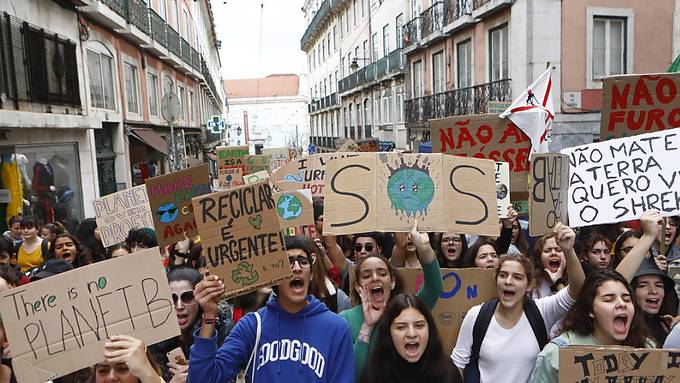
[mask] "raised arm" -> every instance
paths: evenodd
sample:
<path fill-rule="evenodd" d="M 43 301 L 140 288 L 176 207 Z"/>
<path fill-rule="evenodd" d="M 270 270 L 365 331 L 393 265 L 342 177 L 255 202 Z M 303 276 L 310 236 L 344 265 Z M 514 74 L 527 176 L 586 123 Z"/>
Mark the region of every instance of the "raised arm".
<path fill-rule="evenodd" d="M 337 244 L 336 235 L 323 235 L 322 237 L 323 243 L 325 247 L 329 257 L 334 266 L 342 273 L 347 266 L 347 259 L 339 245 Z"/>
<path fill-rule="evenodd" d="M 565 257 L 569 279 L 568 291 L 570 296 L 575 300 L 578 295 L 580 290 L 583 285 L 585 279 L 585 275 L 578 258 L 574 250 L 575 233 L 570 227 L 559 222 L 555 225 L 554 231 L 558 245 L 562 248 Z"/>
<path fill-rule="evenodd" d="M 513 222 L 517 219 L 518 215 L 517 213 L 511 205 L 508 205 L 508 211 L 507 218 L 501 218 L 502 226 L 501 231 L 496 243 L 498 254 L 506 254 L 510 246 L 512 239 L 512 230 Z"/>
<path fill-rule="evenodd" d="M 407 244 L 408 238 L 408 233 L 400 232 L 394 232 L 395 245 L 390 258 L 390 263 L 395 267 L 405 267 L 406 251 Z"/>
<path fill-rule="evenodd" d="M 660 232 L 660 225 L 664 222 L 659 210 L 651 209 L 644 212 L 640 219 L 643 235 L 637 243 L 619 264 L 616 270 L 630 282 L 633 278 L 640 265 L 644 258 L 650 255 L 650 249 Z"/>

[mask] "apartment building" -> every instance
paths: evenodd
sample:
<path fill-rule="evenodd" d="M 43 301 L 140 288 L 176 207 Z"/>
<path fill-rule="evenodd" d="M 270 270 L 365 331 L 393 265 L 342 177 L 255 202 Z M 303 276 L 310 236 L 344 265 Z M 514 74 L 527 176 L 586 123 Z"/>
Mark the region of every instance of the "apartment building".
<path fill-rule="evenodd" d="M 408 7 L 408 0 L 307 0 L 303 6 L 308 26 L 301 40 L 301 47 L 307 54 L 308 60 L 311 101 L 309 105 L 311 137 L 310 143 L 315 145 L 318 152 L 335 151 L 335 138 L 350 138 L 357 139 L 377 137 L 382 141 L 393 142 L 396 148 L 406 149 L 407 141 L 403 110 L 404 90 L 404 62 L 401 47 L 402 30 Z"/>
<path fill-rule="evenodd" d="M 632 0 L 576 0 L 564 1 L 540 0 L 410 0 L 409 8 L 411 17 L 405 26 L 403 49 L 406 59 L 406 86 L 405 118 L 412 147 L 430 140 L 428 120 L 457 115 L 498 113 L 525 89 L 548 65 L 555 66 L 553 96 L 556 113 L 551 151 L 557 151 L 564 147 L 591 142 L 599 136 L 602 77 L 616 74 L 664 72 L 673 60 L 673 52 L 678 50 L 679 36 L 674 37 L 673 30 L 678 30 L 678 7 L 675 0 L 658 0 L 653 4 Z"/>
<path fill-rule="evenodd" d="M 181 148 L 178 152 L 185 166 L 202 160 L 203 128 L 208 115 L 221 113 L 224 93 L 219 76 L 220 65 L 209 0 L 9 0 L 0 3 L 0 178 L 10 197 L 0 200 L 6 218 L 20 212 L 44 222 L 59 220 L 69 227 L 86 217 L 94 216 L 93 199 L 139 183 L 145 178 L 167 171 L 169 130 L 160 113 L 162 96 L 169 91 L 177 93 L 181 101 L 182 111 L 176 132 Z"/>

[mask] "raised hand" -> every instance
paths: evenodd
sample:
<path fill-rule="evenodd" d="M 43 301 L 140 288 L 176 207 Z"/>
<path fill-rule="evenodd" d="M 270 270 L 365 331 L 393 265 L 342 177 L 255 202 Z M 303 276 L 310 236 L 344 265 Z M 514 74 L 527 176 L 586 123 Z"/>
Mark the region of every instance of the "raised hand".
<path fill-rule="evenodd" d="M 560 256 L 561 260 L 560 265 L 557 271 L 555 272 L 551 272 L 550 269 L 546 268 L 544 269 L 553 284 L 558 280 L 564 276 L 564 271 L 566 268 L 566 259 L 563 253 L 561 253 Z"/>
<path fill-rule="evenodd" d="M 663 228 L 664 221 L 661 212 L 655 209 L 651 209 L 644 211 L 640 219 L 643 234 L 648 235 L 656 239 Z"/>
<path fill-rule="evenodd" d="M 575 232 L 568 226 L 558 222 L 555 226 L 553 230 L 557 244 L 565 251 L 573 249 L 574 245 L 575 237 Z"/>
<path fill-rule="evenodd" d="M 157 376 L 147 357 L 145 345 L 139 340 L 130 336 L 124 335 L 113 335 L 105 344 L 104 354 L 108 363 L 125 363 L 133 375 L 139 378 L 143 381 L 151 377 Z"/>
<path fill-rule="evenodd" d="M 222 281 L 215 275 L 209 275 L 199 282 L 194 289 L 194 296 L 201 307 L 204 315 L 214 317 L 217 311 L 217 305 L 220 297 L 224 291 L 224 286 Z"/>
<path fill-rule="evenodd" d="M 518 214 L 510 204 L 507 209 L 508 209 L 508 211 L 507 218 L 502 218 L 501 221 L 503 225 L 506 229 L 511 229 L 512 227 L 513 222 L 518 219 Z"/>
<path fill-rule="evenodd" d="M 429 237 L 426 233 L 422 233 L 417 230 L 418 223 L 415 219 L 409 235 L 411 240 L 416 247 L 419 251 L 422 249 L 430 247 Z"/>

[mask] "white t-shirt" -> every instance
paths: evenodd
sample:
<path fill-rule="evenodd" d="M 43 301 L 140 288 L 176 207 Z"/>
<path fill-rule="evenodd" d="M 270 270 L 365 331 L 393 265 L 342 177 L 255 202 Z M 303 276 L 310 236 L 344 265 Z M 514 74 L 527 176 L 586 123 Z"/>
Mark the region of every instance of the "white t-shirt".
<path fill-rule="evenodd" d="M 517 324 L 512 329 L 503 329 L 493 316 L 480 349 L 479 366 L 481 382 L 529 382 L 533 367 L 540 350 L 531 326 L 524 312 Z M 463 321 L 456 345 L 451 356 L 456 366 L 460 368 L 465 368 L 469 361 L 473 342 L 473 328 L 482 305 L 471 307 Z M 568 293 L 568 289 L 564 288 L 554 295 L 536 300 L 536 304 L 544 320 L 546 328 L 550 329 L 557 321 L 563 317 L 575 301 Z"/>

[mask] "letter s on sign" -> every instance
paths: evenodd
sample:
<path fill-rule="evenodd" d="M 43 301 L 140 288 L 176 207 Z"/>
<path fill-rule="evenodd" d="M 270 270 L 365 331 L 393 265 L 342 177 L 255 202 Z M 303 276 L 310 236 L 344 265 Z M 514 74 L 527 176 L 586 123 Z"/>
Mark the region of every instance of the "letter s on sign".
<path fill-rule="evenodd" d="M 352 225 L 358 223 L 362 221 L 368 216 L 369 212 L 369 204 L 367 200 L 362 196 L 358 194 L 350 192 L 341 191 L 337 189 L 336 182 L 337 177 L 344 171 L 351 168 L 357 168 L 369 171 L 371 169 L 365 166 L 356 164 L 351 164 L 353 165 L 348 165 L 338 170 L 331 178 L 330 187 L 332 191 L 340 195 L 351 196 L 358 199 L 363 203 L 364 207 L 364 213 L 360 218 L 350 221 L 338 223 L 331 223 L 330 226 L 333 227 L 342 227 Z"/>
<path fill-rule="evenodd" d="M 482 205 L 484 209 L 484 213 L 482 218 L 478 220 L 474 221 L 468 221 L 456 220 L 456 224 L 469 225 L 474 225 L 479 224 L 485 221 L 489 216 L 489 208 L 484 200 L 480 197 L 472 193 L 460 190 L 454 183 L 454 174 L 460 169 L 468 168 L 474 170 L 478 172 L 482 175 L 486 174 L 480 169 L 470 165 L 458 165 L 452 169 L 449 177 L 450 183 L 454 190 L 464 195 L 467 195 L 479 201 Z"/>

